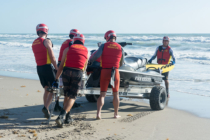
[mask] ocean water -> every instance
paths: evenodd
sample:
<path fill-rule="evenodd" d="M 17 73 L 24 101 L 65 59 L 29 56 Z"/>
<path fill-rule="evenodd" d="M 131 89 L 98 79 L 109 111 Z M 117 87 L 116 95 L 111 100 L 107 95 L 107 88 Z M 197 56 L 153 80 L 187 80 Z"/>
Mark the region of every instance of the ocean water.
<path fill-rule="evenodd" d="M 170 37 L 170 45 L 173 49 L 176 60 L 175 68 L 171 71 L 169 75 L 170 87 L 170 92 L 174 94 L 170 95 L 173 97 L 176 92 L 186 97 L 186 95 L 192 95 L 195 97 L 197 97 L 210 100 L 210 38 L 210 34 L 122 34 L 118 34 L 117 41 L 120 42 L 128 42 L 134 44 L 131 46 L 127 46 L 123 49 L 131 56 L 139 56 L 144 57 L 149 59 L 154 53 L 156 47 L 162 44 L 162 36 L 167 35 Z M 0 34 L 0 75 L 33 79 L 38 79 L 36 69 L 36 65 L 33 52 L 31 46 L 33 41 L 37 38 L 37 34 Z M 58 58 L 60 46 L 68 38 L 68 34 L 49 34 L 48 36 L 52 41 L 54 45 L 53 49 L 56 59 Z M 86 39 L 85 44 L 89 51 L 93 49 L 97 49 L 97 42 L 101 42 L 104 43 L 105 41 L 102 34 L 84 34 Z M 152 63 L 156 63 L 155 59 Z"/>

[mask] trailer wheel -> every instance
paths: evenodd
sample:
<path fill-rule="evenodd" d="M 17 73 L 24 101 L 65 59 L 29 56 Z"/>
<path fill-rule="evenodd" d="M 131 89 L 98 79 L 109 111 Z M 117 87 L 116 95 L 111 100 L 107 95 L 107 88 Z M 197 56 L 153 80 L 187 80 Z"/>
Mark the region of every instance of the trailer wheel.
<path fill-rule="evenodd" d="M 100 95 L 97 95 L 87 94 L 85 95 L 87 100 L 90 102 L 97 102 L 97 98 L 98 99 Z"/>
<path fill-rule="evenodd" d="M 150 106 L 152 110 L 163 110 L 165 108 L 167 100 L 167 96 L 165 88 L 161 86 L 156 86 L 152 88 L 150 96 Z"/>

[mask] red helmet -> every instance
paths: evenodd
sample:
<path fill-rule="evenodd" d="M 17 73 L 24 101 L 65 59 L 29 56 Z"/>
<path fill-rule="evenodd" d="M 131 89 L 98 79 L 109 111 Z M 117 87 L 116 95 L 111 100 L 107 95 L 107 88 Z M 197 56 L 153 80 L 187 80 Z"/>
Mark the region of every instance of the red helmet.
<path fill-rule="evenodd" d="M 104 36 L 104 39 L 106 39 L 107 43 L 112 35 L 113 36 L 117 37 L 115 32 L 112 30 L 110 30 L 106 32 Z"/>
<path fill-rule="evenodd" d="M 73 42 L 77 41 L 77 40 L 82 42 L 84 45 L 85 39 L 85 38 L 83 34 L 76 34 L 75 36 L 74 34 Z"/>
<path fill-rule="evenodd" d="M 75 29 L 74 29 L 70 30 L 70 31 L 69 35 L 73 35 L 80 34 L 79 30 Z"/>
<path fill-rule="evenodd" d="M 168 36 L 164 36 L 163 38 L 163 42 L 165 40 L 170 41 L 170 38 Z"/>
<path fill-rule="evenodd" d="M 39 32 L 37 31 L 42 31 L 47 34 L 48 34 L 48 30 L 49 30 L 46 24 L 38 24 L 36 27 L 36 31 Z"/>

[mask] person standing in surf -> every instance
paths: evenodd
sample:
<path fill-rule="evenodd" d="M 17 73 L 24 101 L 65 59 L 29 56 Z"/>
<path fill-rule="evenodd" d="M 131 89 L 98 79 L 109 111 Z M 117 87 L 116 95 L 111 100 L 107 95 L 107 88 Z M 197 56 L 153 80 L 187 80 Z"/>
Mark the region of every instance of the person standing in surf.
<path fill-rule="evenodd" d="M 173 51 L 169 45 L 170 38 L 168 36 L 164 36 L 163 39 L 163 45 L 162 45 L 158 47 L 157 48 L 154 54 L 150 60 L 147 62 L 152 63 L 152 59 L 153 61 L 157 56 L 157 63 L 160 64 L 164 65 L 169 64 L 174 65 L 175 63 L 175 58 L 173 52 Z M 164 75 L 163 80 L 164 80 L 166 89 L 168 99 L 170 97 L 169 92 L 169 82 L 168 80 L 169 72 L 165 72 L 167 73 L 162 73 L 163 77 Z M 170 59 L 172 58 L 173 60 Z"/>
<path fill-rule="evenodd" d="M 43 24 L 38 24 L 36 27 L 36 31 L 38 36 L 40 36 L 36 39 L 35 39 L 32 45 L 32 49 L 35 57 L 35 59 L 37 66 L 37 71 L 41 84 L 43 87 L 45 91 L 44 92 L 44 96 L 43 98 L 44 102 L 44 106 L 42 110 L 45 116 L 45 118 L 49 118 L 50 117 L 49 110 L 50 109 L 48 109 L 53 97 L 53 93 L 48 92 L 47 89 L 50 85 L 51 86 L 54 81 L 55 77 L 54 68 L 57 70 L 56 60 L 52 49 L 53 45 L 50 39 L 48 37 L 47 39 L 48 29 L 47 25 Z M 52 69 L 52 64 L 55 67 L 53 68 Z"/>
<path fill-rule="evenodd" d="M 84 35 L 80 34 L 76 34 L 73 39 L 74 44 L 64 50 L 63 54 L 58 71 L 56 75 L 55 81 L 53 82 L 52 86 L 57 88 L 58 86 L 58 79 L 62 73 L 62 79 L 63 81 L 65 98 L 64 107 L 56 120 L 57 126 L 62 128 L 64 123 L 64 116 L 69 117 L 65 115 L 71 110 L 71 109 L 76 99 L 78 91 L 79 91 L 83 74 L 86 70 L 86 68 L 88 61 L 88 50 L 84 45 L 85 40 Z"/>
<path fill-rule="evenodd" d="M 58 58 L 58 66 L 57 64 L 58 68 L 60 65 L 64 50 L 69 47 L 73 44 L 73 38 L 76 34 L 80 34 L 79 30 L 75 29 L 71 29 L 73 30 L 70 30 L 69 37 L 70 39 L 65 40 L 62 44 L 62 45 L 60 49 L 59 57 Z M 69 124 L 70 123 L 74 120 L 72 119 L 71 118 L 70 113 L 69 111 L 66 115 L 66 118 L 65 123 Z M 59 100 L 57 100 L 56 103 L 54 110 L 55 111 L 57 112 L 58 110 L 59 112 L 63 109 L 59 106 Z M 61 76 L 59 78 L 59 85 L 61 89 L 63 86 L 62 73 Z M 75 102 L 73 106 L 74 107 L 79 107 L 80 105 L 80 104 Z M 64 105 L 66 101 L 64 99 L 63 105 Z M 66 96 L 65 93 L 64 96 Z"/>
<path fill-rule="evenodd" d="M 117 37 L 115 32 L 112 30 L 110 30 L 106 32 L 104 37 L 106 41 L 106 43 L 101 45 L 97 51 L 90 59 L 89 63 L 91 64 L 99 58 L 101 57 L 101 61 L 100 61 L 102 69 L 101 71 L 100 82 L 100 96 L 97 101 L 97 114 L 96 119 L 101 119 L 101 111 L 104 104 L 104 101 L 109 84 L 110 83 L 111 83 L 113 92 L 113 98 L 114 114 L 114 118 L 117 118 L 122 117 L 118 115 L 119 103 L 119 92 L 118 92 L 120 84 L 120 76 L 118 68 L 124 63 L 124 55 L 122 47 L 117 43 L 115 42 Z"/>

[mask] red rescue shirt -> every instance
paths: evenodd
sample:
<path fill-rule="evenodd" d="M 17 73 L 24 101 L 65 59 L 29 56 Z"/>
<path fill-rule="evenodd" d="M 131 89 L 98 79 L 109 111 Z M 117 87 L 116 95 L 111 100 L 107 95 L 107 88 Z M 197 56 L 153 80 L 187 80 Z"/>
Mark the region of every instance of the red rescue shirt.
<path fill-rule="evenodd" d="M 68 51 L 67 54 L 66 59 L 64 65 L 65 67 L 76 68 L 83 70 L 84 70 L 84 67 L 88 57 L 88 51 L 86 47 L 82 45 L 78 44 L 74 44 L 70 46 Z"/>
<path fill-rule="evenodd" d="M 51 64 L 51 62 L 48 52 L 47 48 L 44 46 L 44 40 L 46 39 L 42 38 L 38 38 L 33 42 L 32 47 L 32 49 L 34 54 L 37 65 L 38 66 L 46 65 L 47 64 Z"/>
<path fill-rule="evenodd" d="M 168 64 L 170 62 L 171 56 L 169 52 L 170 48 L 170 47 L 169 45 L 166 49 L 162 49 L 161 52 L 158 48 L 157 55 L 157 63 L 160 64 Z"/>
<path fill-rule="evenodd" d="M 72 39 L 66 39 L 68 40 L 64 41 L 60 49 L 60 51 L 58 61 L 61 61 L 63 55 L 63 51 L 70 46 L 70 44 L 72 41 Z"/>
<path fill-rule="evenodd" d="M 104 46 L 101 58 L 101 64 L 102 68 L 113 68 L 111 67 L 119 68 L 122 55 L 122 51 L 121 47 L 118 43 L 114 42 L 108 42 L 104 44 Z"/>

